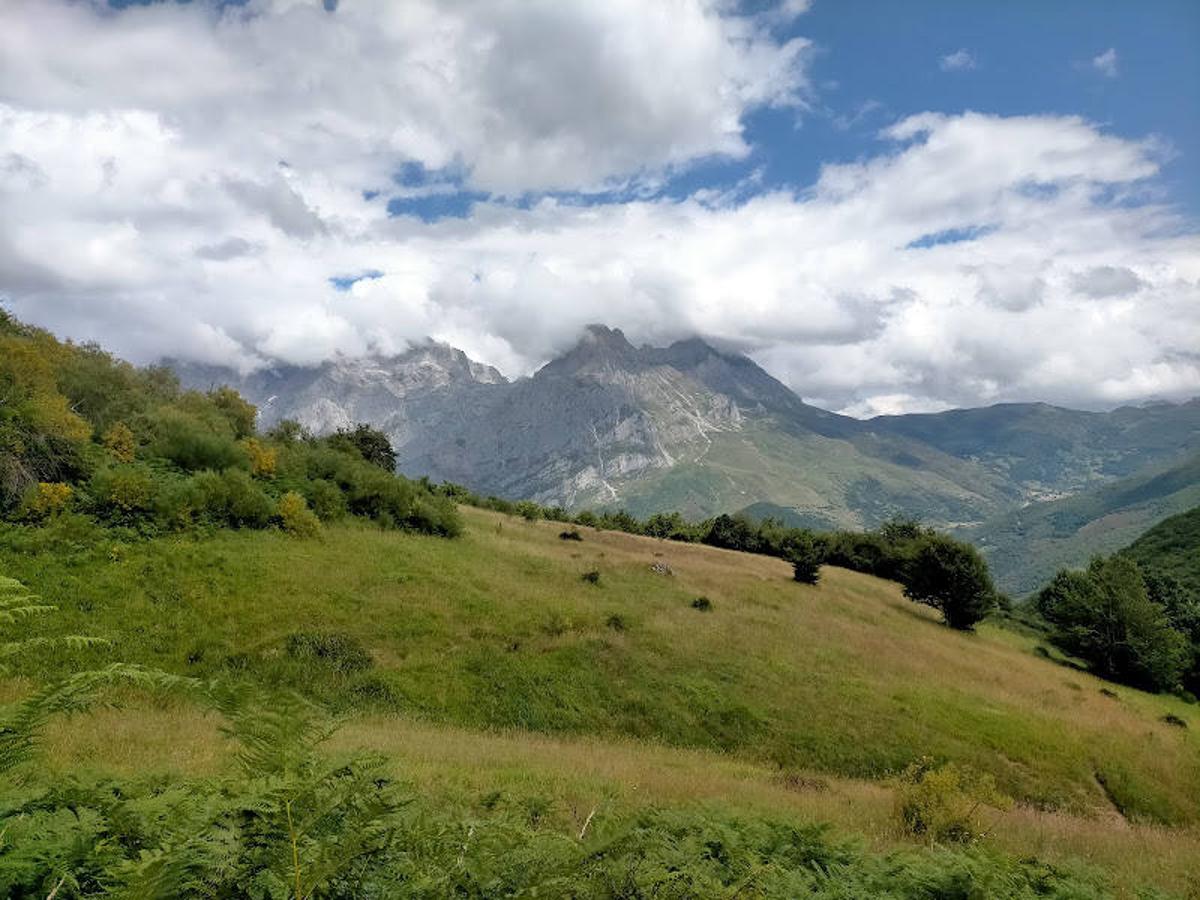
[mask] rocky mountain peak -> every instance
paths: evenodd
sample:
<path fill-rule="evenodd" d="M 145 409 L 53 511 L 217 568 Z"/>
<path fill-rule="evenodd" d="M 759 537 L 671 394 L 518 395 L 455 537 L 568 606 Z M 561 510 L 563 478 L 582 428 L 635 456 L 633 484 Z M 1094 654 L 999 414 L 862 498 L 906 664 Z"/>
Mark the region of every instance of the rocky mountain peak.
<path fill-rule="evenodd" d="M 576 345 L 566 353 L 548 363 L 540 370 L 538 374 L 575 376 L 616 372 L 638 366 L 639 352 L 627 339 L 622 331 L 599 324 L 589 324 L 585 329 Z"/>

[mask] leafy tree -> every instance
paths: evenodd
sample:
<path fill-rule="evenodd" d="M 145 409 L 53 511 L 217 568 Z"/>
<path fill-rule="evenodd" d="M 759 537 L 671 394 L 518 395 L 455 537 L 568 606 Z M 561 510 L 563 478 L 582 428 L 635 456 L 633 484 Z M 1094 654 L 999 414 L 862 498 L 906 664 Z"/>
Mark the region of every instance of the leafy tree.
<path fill-rule="evenodd" d="M 517 514 L 527 521 L 532 522 L 542 518 L 542 511 L 538 504 L 530 501 L 519 501 L 516 505 L 516 510 Z"/>
<path fill-rule="evenodd" d="M 689 526 L 680 513 L 676 511 L 666 513 L 658 513 L 649 517 L 643 527 L 643 532 L 649 536 L 666 539 L 685 540 L 689 539 Z"/>
<path fill-rule="evenodd" d="M 1151 600 L 1144 577 L 1135 562 L 1123 556 L 1093 559 L 1086 572 L 1061 571 L 1037 597 L 1036 606 L 1043 616 L 1055 628 L 1054 641 L 1061 647 L 1087 661 L 1098 675 L 1153 690 L 1169 690 L 1177 687 L 1190 659 L 1187 639 L 1172 627 L 1165 609 Z"/>
<path fill-rule="evenodd" d="M 1181 633 L 1190 645 L 1185 655 L 1187 662 L 1182 680 L 1185 689 L 1195 695 L 1200 693 L 1200 595 L 1188 591 L 1183 584 L 1170 575 L 1147 570 L 1141 566 L 1150 601 L 1162 607 L 1172 628 Z"/>
<path fill-rule="evenodd" d="M 808 584 L 817 584 L 820 577 L 820 569 L 825 557 L 824 547 L 815 540 L 811 534 L 797 530 L 788 534 L 784 540 L 785 557 L 792 563 L 795 581 Z"/>
<path fill-rule="evenodd" d="M 364 460 L 390 473 L 396 470 L 396 454 L 386 434 L 365 424 L 358 424 L 352 430 L 340 429 L 328 439 L 330 446 L 341 449 L 351 450 L 358 453 Z"/>
<path fill-rule="evenodd" d="M 745 517 L 722 514 L 713 520 L 702 540 L 703 543 L 713 546 L 749 552 L 758 552 L 760 544 L 757 527 Z"/>
<path fill-rule="evenodd" d="M 233 431 L 233 436 L 239 440 L 252 436 L 256 431 L 257 410 L 255 406 L 242 398 L 236 390 L 223 385 L 207 394 L 213 404 L 228 421 Z"/>
<path fill-rule="evenodd" d="M 939 535 L 932 535 L 923 539 L 915 556 L 905 587 L 905 593 L 910 599 L 933 607 L 942 612 L 946 624 L 955 629 L 970 630 L 991 611 L 995 603 L 995 592 L 985 561 L 973 546 Z"/>

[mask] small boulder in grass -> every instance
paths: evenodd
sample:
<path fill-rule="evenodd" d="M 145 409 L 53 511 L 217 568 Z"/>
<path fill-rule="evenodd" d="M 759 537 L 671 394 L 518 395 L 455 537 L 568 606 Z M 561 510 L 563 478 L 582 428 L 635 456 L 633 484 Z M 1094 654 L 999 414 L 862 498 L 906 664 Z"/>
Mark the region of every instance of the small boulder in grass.
<path fill-rule="evenodd" d="M 657 574 L 670 576 L 675 575 L 670 565 L 662 561 L 657 561 L 650 566 L 651 571 Z"/>

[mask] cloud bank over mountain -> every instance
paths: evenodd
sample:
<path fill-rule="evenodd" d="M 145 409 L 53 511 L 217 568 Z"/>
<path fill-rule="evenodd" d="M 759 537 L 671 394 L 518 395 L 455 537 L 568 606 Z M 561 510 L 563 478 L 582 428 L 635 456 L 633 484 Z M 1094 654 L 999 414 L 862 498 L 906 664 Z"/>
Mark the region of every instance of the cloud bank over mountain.
<path fill-rule="evenodd" d="M 95 2 L 0 0 L 0 296 L 19 315 L 75 338 L 100 340 L 138 361 L 171 355 L 250 368 L 272 358 L 307 365 L 339 353 L 392 352 L 430 335 L 517 376 L 572 344 L 588 321 L 620 326 L 633 341 L 663 342 L 699 333 L 748 353 L 808 399 L 859 415 L 1035 398 L 1088 406 L 1200 394 L 1200 245 L 1195 222 L 1172 206 L 1158 181 L 1171 146 L 1152 135 L 1131 139 L 1078 116 L 924 112 L 901 117 L 875 135 L 859 159 L 828 162 L 812 184 L 765 183 L 751 168 L 740 182 L 667 190 L 716 161 L 752 159 L 755 115 L 787 110 L 802 142 L 820 90 L 809 74 L 815 48 L 803 35 L 804 3 L 746 11 L 726 2 L 354 2 L 252 0 L 244 6 L 166 3 L 117 9 Z"/>

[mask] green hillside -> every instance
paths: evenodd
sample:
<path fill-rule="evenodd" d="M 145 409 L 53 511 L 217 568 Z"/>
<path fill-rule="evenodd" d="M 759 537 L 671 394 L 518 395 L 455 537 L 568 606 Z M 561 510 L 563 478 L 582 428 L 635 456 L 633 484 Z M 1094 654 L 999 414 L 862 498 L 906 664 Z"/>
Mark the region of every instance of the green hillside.
<path fill-rule="evenodd" d="M 1200 505 L 1200 455 L 1193 455 L 1181 461 L 1152 468 L 1067 498 L 1033 504 L 993 518 L 978 527 L 962 530 L 961 535 L 976 544 L 986 555 L 998 586 L 1016 596 L 1024 596 L 1042 586 L 1058 569 L 1082 566 L 1094 555 L 1112 553 L 1133 542 L 1138 536 L 1166 518 Z"/>
<path fill-rule="evenodd" d="M 620 485 L 621 506 L 642 517 L 664 510 L 678 510 L 690 518 L 702 518 L 716 511 L 735 511 L 766 498 L 775 505 L 795 512 L 796 521 L 824 529 L 873 527 L 898 514 L 918 516 L 927 522 L 950 523 L 973 521 L 1007 507 L 1013 500 L 999 479 L 970 464 L 913 445 L 911 449 L 925 457 L 902 453 L 909 445 L 895 440 L 889 451 L 863 439 L 864 449 L 849 441 L 812 434 L 800 434 L 752 423 L 735 432 L 714 433 L 692 462 L 682 459 L 669 469 L 640 476 Z M 605 498 L 598 493 L 594 500 L 601 506 Z"/>
<path fill-rule="evenodd" d="M 951 632 L 885 581 L 827 567 L 819 587 L 797 585 L 781 560 L 587 529 L 582 542 L 559 541 L 558 526 L 467 509 L 464 536 L 452 540 L 346 525 L 327 528 L 323 539 L 303 542 L 280 532 L 228 531 L 127 542 L 72 517 L 42 528 L 8 527 L 0 533 L 0 569 L 22 580 L 61 611 L 36 627 L 41 636 L 86 632 L 112 641 L 107 647 L 78 650 L 63 646 L 22 659 L 13 674 L 36 681 L 119 658 L 194 676 L 228 675 L 258 684 L 298 689 L 352 716 L 344 740 L 396 753 L 397 765 L 443 740 L 518 758 L 501 772 L 458 750 L 444 768 L 423 757 L 419 777 L 442 785 L 542 785 L 555 806 L 589 791 L 628 798 L 623 773 L 667 766 L 679 776 L 648 775 L 651 795 L 670 803 L 713 797 L 711 786 L 689 792 L 689 779 L 729 784 L 735 806 L 825 818 L 848 797 L 833 821 L 845 829 L 899 840 L 887 827 L 891 777 L 925 754 L 990 773 L 1018 805 L 1000 817 L 998 846 L 1061 860 L 1086 858 L 1122 876 L 1153 877 L 1134 849 L 1150 841 L 1168 855 L 1163 884 L 1184 885 L 1169 859 L 1200 849 L 1194 830 L 1200 805 L 1199 717 L 1181 701 L 1120 689 L 1116 698 L 1101 694 L 1102 682 L 1038 657 L 1027 640 L 988 625 L 974 635 Z M 135 763 L 154 769 L 220 769 L 222 752 L 215 722 L 185 707 L 168 713 L 152 708 L 126 722 L 113 712 L 73 723 L 53 741 L 55 766 L 119 771 Z M 829 779 L 831 795 L 797 800 L 772 771 L 796 780 Z M 557 747 L 592 760 L 579 770 L 557 758 Z M 1169 713 L 1191 726 L 1183 729 L 1158 721 Z M 710 598 L 710 612 L 692 608 L 698 596 Z M 598 585 L 579 578 L 592 570 L 601 572 Z M 655 562 L 667 563 L 672 575 L 651 571 Z"/>
<path fill-rule="evenodd" d="M 1183 513 L 1170 517 L 1149 530 L 1123 551 L 1147 571 L 1169 575 L 1193 596 L 1200 597 L 1200 506 Z"/>
<path fill-rule="evenodd" d="M 1162 403 L 1097 412 L 1067 409 L 1043 403 L 1010 403 L 981 408 L 950 410 L 940 413 L 877 417 L 868 424 L 886 433 L 906 435 L 960 458 L 971 460 L 1019 485 L 1031 496 L 1052 496 L 1089 490 L 1104 481 L 1135 475 L 1150 467 L 1174 463 L 1200 438 L 1200 398 L 1181 404 Z"/>
<path fill-rule="evenodd" d="M 762 897 L 1131 897 L 1151 886 L 1183 897 L 1196 888 L 1194 860 L 1200 852 L 1200 717 L 1194 704 L 1100 682 L 1028 637 L 985 621 L 974 631 L 953 631 L 891 582 L 825 565 L 816 584 L 800 584 L 787 560 L 557 522 L 453 504 L 454 490 L 396 476 L 387 439 L 364 427 L 317 439 L 287 427 L 256 434 L 254 410 L 232 391 L 186 392 L 162 369 L 140 370 L 0 317 L 0 895 L 11 897 L 254 896 L 275 898 L 391 896 Z M 910 584 L 947 565 L 911 558 Z M 719 519 L 699 527 L 711 539 L 741 523 Z"/>

